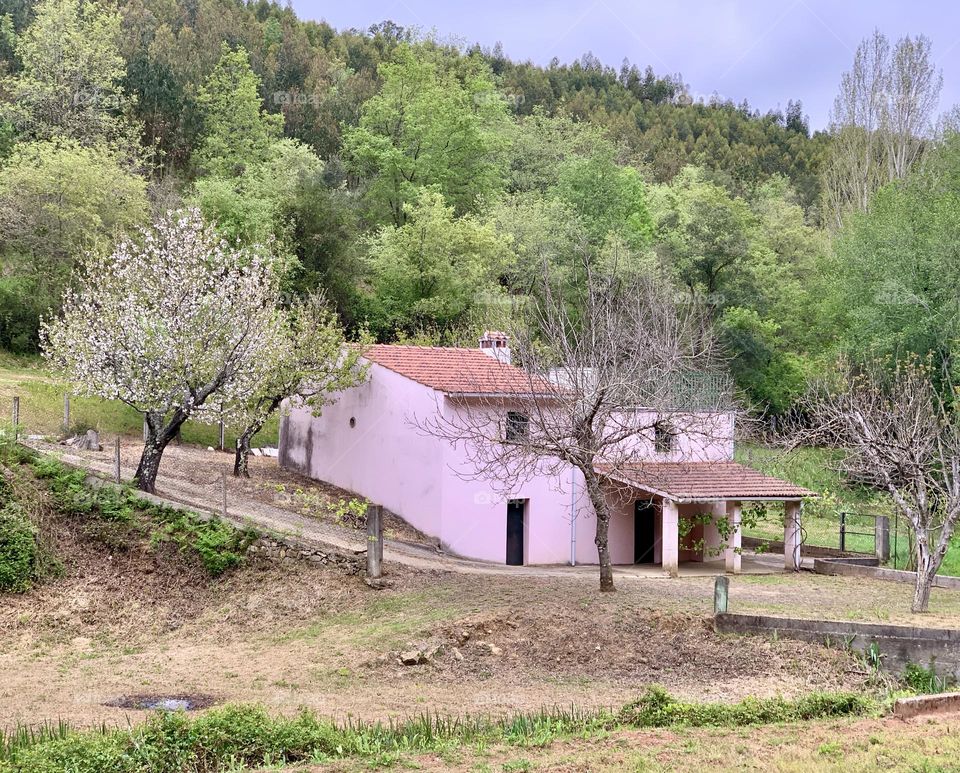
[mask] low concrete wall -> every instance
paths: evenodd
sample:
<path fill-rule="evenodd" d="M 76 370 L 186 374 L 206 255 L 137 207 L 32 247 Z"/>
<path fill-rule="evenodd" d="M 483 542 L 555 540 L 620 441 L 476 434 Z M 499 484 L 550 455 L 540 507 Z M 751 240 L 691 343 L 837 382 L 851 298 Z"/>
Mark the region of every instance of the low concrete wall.
<path fill-rule="evenodd" d="M 960 630 L 928 628 L 836 621 L 735 614 L 715 615 L 714 626 L 717 633 L 746 634 L 772 636 L 852 648 L 866 653 L 874 643 L 881 654 L 883 665 L 890 671 L 900 673 L 909 662 L 936 669 L 936 673 L 960 679 Z"/>
<path fill-rule="evenodd" d="M 801 548 L 801 555 L 805 557 L 865 557 L 873 554 L 859 553 L 848 551 L 842 552 L 837 549 L 826 547 L 803 544 Z M 771 554 L 776 553 L 782 554 L 784 550 L 784 545 L 783 541 L 765 539 L 754 537 L 743 536 L 741 540 L 743 548 L 755 549 L 761 547 Z"/>
<path fill-rule="evenodd" d="M 845 560 L 817 559 L 814 562 L 814 571 L 821 574 L 854 577 L 860 577 L 912 584 L 916 583 L 916 573 L 903 570 L 897 570 L 883 567 L 858 564 Z M 933 587 L 955 590 L 960 589 L 960 577 L 939 576 L 934 580 Z"/>

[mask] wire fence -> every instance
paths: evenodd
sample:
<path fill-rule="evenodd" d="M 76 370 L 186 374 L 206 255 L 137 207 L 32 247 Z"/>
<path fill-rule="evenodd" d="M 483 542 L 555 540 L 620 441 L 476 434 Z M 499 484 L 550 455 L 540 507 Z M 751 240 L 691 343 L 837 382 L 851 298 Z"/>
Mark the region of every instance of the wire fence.
<path fill-rule="evenodd" d="M 40 378 L 0 388 L 0 425 L 13 434 L 18 441 L 43 451 L 60 453 L 66 461 L 78 463 L 95 474 L 117 482 L 130 482 L 134 477 L 144 446 L 146 432 L 142 414 L 122 402 L 75 396 Z M 245 483 L 232 477 L 236 440 L 243 428 L 220 422 L 212 424 L 189 421 L 183 426 L 180 436 L 165 450 L 156 486 L 165 496 L 202 507 L 229 516 L 231 502 L 238 505 Z M 276 446 L 277 425 L 274 420 L 256 439 L 260 446 Z M 263 453 L 259 447 L 254 455 Z"/>

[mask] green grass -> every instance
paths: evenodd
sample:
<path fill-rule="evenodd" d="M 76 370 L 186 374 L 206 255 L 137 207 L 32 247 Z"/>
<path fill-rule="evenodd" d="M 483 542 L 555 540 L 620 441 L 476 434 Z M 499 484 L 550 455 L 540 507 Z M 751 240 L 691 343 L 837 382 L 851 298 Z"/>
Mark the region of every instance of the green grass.
<path fill-rule="evenodd" d="M 865 487 L 848 485 L 836 470 L 839 452 L 830 449 L 802 447 L 785 454 L 778 449 L 750 444 L 740 444 L 737 449 L 737 460 L 764 473 L 790 481 L 821 494 L 818 499 L 805 503 L 803 524 L 805 544 L 839 549 L 841 513 L 846 513 L 846 538 L 844 544 L 846 551 L 875 554 L 874 532 L 874 515 L 887 515 L 890 519 L 891 558 L 888 565 L 895 568 L 906 568 L 910 558 L 909 525 L 899 518 L 888 497 Z M 783 515 L 781 505 L 753 508 L 744 531 L 745 536 L 777 540 L 783 540 Z M 960 576 L 960 537 L 953 542 L 938 573 L 942 575 Z"/>
<path fill-rule="evenodd" d="M 64 408 L 63 395 L 70 390 L 68 385 L 55 379 L 44 367 L 40 360 L 2 355 L 0 359 L 0 415 L 8 420 L 11 416 L 14 396 L 19 397 L 19 416 L 22 435 L 59 436 L 63 431 Z M 141 435 L 143 425 L 142 415 L 120 401 L 97 398 L 72 396 L 70 400 L 70 425 L 75 428 L 95 428 L 103 435 Z M 189 420 L 183 427 L 182 436 L 185 442 L 208 446 L 217 446 L 219 439 L 219 426 Z M 278 442 L 279 420 L 275 414 L 253 441 L 258 445 L 274 445 Z M 227 447 L 232 447 L 241 428 L 228 425 L 225 440 Z"/>
<path fill-rule="evenodd" d="M 794 701 L 780 699 L 750 700 L 730 705 L 685 703 L 674 700 L 662 689 L 654 688 L 616 713 L 555 708 L 500 718 L 481 716 L 447 717 L 428 713 L 406 721 L 385 723 L 335 722 L 305 711 L 292 718 L 270 716 L 262 706 L 231 705 L 192 718 L 182 713 L 159 712 L 139 727 L 75 731 L 63 722 L 38 729 L 18 729 L 6 736 L 0 735 L 0 773 L 33 773 L 114 771 L 120 773 L 238 770 L 253 767 L 359 759 L 374 767 L 396 765 L 404 755 L 427 752 L 443 756 L 469 746 L 479 747 L 499 744 L 536 750 L 559 738 L 599 738 L 616 729 L 679 726 L 735 727 L 870 714 L 880 708 L 873 700 L 853 694 L 816 694 Z"/>

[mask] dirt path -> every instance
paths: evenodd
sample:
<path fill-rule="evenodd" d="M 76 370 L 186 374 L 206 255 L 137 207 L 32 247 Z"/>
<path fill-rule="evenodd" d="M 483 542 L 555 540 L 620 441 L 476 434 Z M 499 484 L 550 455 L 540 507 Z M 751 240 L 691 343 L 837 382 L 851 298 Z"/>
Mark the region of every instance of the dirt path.
<path fill-rule="evenodd" d="M 331 546 L 342 551 L 359 553 L 366 550 L 365 534 L 357 530 L 265 501 L 263 493 L 269 486 L 239 481 L 227 475 L 227 518 L 239 524 L 249 524 L 263 531 L 292 536 L 322 546 Z M 223 514 L 221 475 L 231 457 L 195 446 L 171 446 L 165 452 L 163 464 L 157 483 L 157 493 L 160 497 L 210 513 Z M 468 559 L 446 553 L 404 524 L 399 527 L 405 539 L 385 539 L 384 560 L 415 568 L 474 574 L 491 574 L 549 578 L 576 576 L 593 577 L 597 570 L 591 566 L 531 566 L 515 567 Z M 37 450 L 57 455 L 64 462 L 110 478 L 114 472 L 112 451 L 78 452 L 60 445 L 36 441 L 32 444 Z M 744 557 L 744 574 L 769 574 L 783 571 L 781 559 L 773 555 Z M 313 487 L 331 497 L 348 494 L 287 471 L 280 471 L 288 487 Z M 614 574 L 621 579 L 665 577 L 657 566 L 617 567 Z M 271 483 L 280 469 L 273 458 L 251 458 L 254 477 L 266 475 Z M 708 562 L 702 565 L 686 565 L 682 571 L 686 576 L 710 576 L 723 571 L 722 562 Z M 121 476 L 125 481 L 133 478 L 137 456 L 128 449 L 122 457 Z M 291 501 L 285 487 L 279 500 Z"/>

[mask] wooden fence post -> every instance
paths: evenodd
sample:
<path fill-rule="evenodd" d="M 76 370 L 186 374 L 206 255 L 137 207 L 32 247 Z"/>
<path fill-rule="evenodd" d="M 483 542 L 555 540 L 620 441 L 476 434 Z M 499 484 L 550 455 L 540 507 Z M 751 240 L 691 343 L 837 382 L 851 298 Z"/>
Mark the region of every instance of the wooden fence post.
<path fill-rule="evenodd" d="M 12 415 L 12 421 L 14 433 L 14 441 L 18 440 L 20 406 L 20 400 L 19 396 L 13 396 Z"/>
<path fill-rule="evenodd" d="M 121 441 L 119 433 L 115 439 L 115 468 L 114 470 L 116 483 L 121 483 Z"/>
<path fill-rule="evenodd" d="M 367 530 L 367 574 L 369 578 L 376 579 L 381 577 L 382 571 L 383 543 L 382 516 L 382 507 L 378 505 L 369 505 L 366 512 Z"/>
<path fill-rule="evenodd" d="M 225 469 L 221 471 L 222 510 L 222 515 L 225 520 L 227 517 L 227 473 Z"/>
<path fill-rule="evenodd" d="M 724 575 L 720 575 L 715 578 L 714 597 L 714 615 L 727 614 L 729 594 L 729 578 Z"/>

